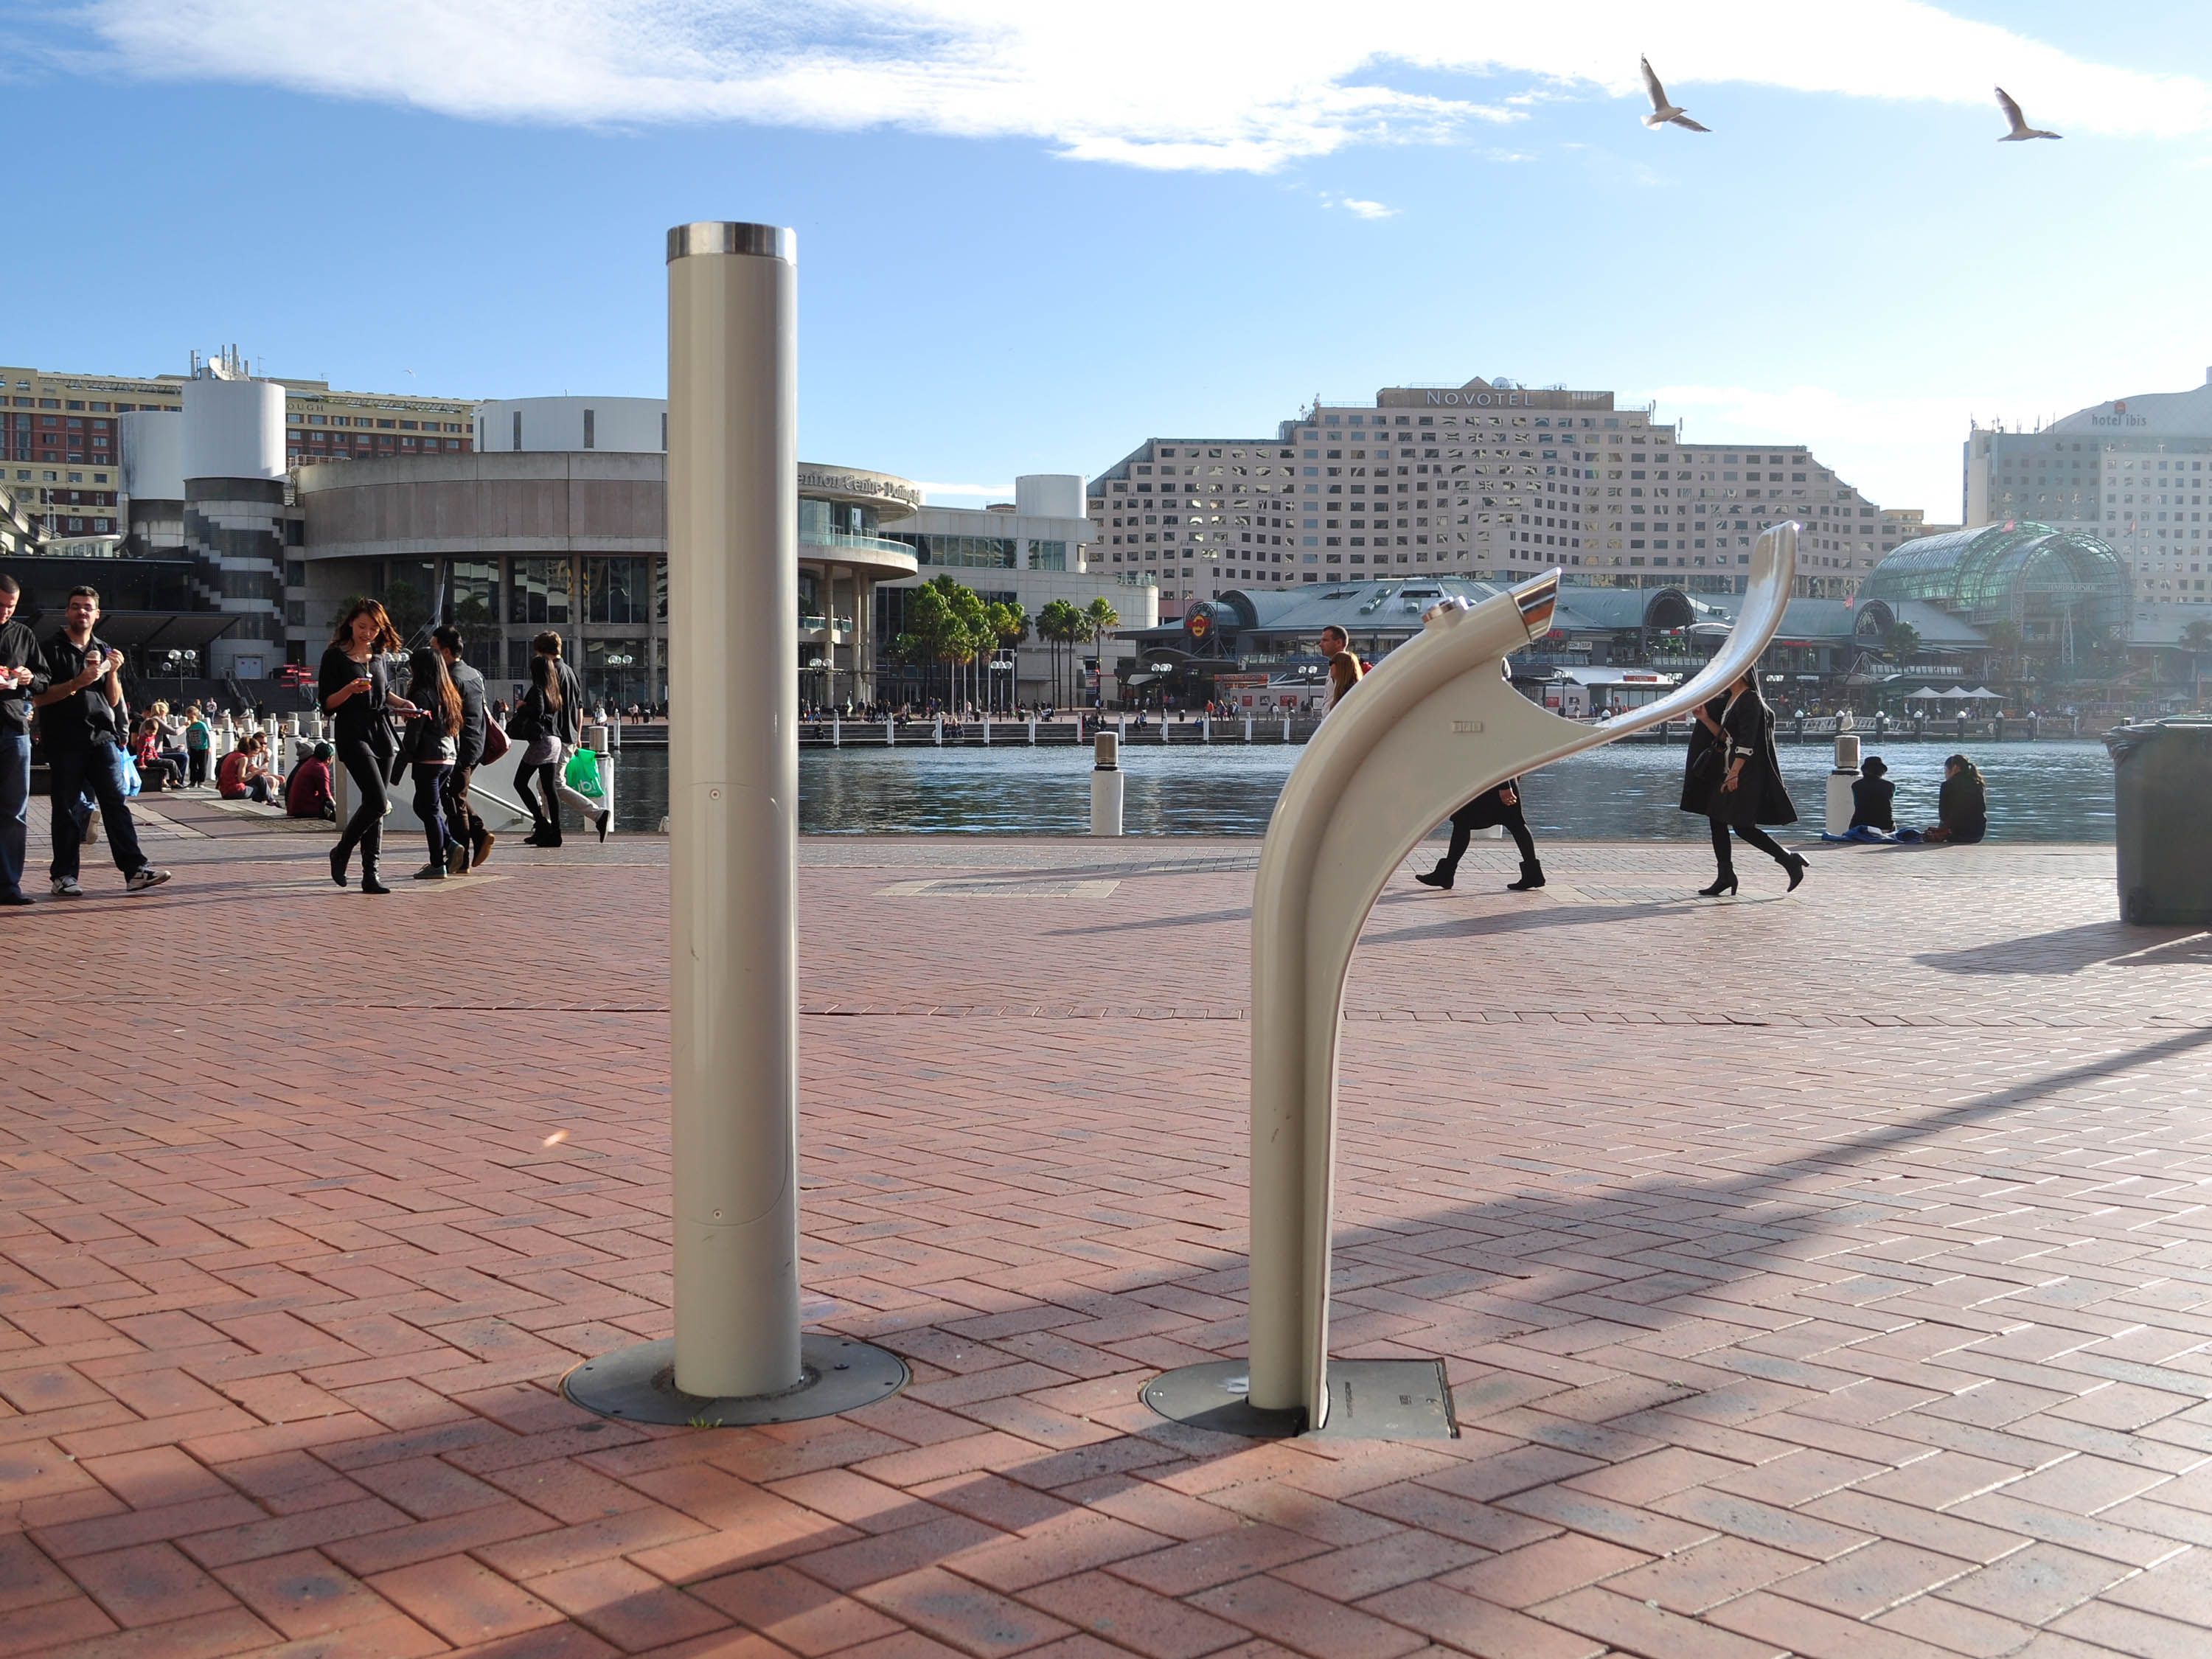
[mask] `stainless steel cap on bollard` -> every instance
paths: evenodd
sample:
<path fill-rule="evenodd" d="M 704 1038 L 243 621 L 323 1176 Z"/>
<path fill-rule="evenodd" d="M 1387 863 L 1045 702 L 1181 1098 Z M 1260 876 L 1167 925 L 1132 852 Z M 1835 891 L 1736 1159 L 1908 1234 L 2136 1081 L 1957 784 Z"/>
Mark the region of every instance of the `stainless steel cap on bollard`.
<path fill-rule="evenodd" d="M 1117 733 L 1109 731 L 1101 731 L 1095 735 L 1095 770 L 1118 770 L 1118 752 L 1119 738 Z"/>
<path fill-rule="evenodd" d="M 730 222 L 696 222 L 672 228 L 667 233 L 666 259 L 669 264 L 686 256 L 714 254 L 769 257 L 796 264 L 795 229 L 761 224 Z"/>

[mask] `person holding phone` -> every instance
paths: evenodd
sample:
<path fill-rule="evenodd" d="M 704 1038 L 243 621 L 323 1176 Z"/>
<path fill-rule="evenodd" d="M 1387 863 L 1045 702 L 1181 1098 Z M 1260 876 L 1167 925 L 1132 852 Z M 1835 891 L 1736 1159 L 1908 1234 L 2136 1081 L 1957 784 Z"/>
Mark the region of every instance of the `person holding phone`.
<path fill-rule="evenodd" d="M 97 803 L 114 861 L 131 894 L 141 893 L 170 880 L 170 872 L 154 868 L 139 847 L 124 789 L 122 653 L 94 635 L 100 609 L 97 590 L 83 585 L 70 590 L 63 627 L 44 644 L 32 702 L 40 712 L 41 741 L 50 770 L 52 825 L 52 889 L 56 897 L 82 897 L 78 878 L 83 827 L 78 801 L 88 789 Z"/>
<path fill-rule="evenodd" d="M 322 709 L 333 720 L 335 750 L 352 781 L 356 806 L 331 854 L 331 875 L 337 886 L 345 887 L 352 854 L 357 846 L 362 855 L 360 889 L 364 894 L 386 894 L 391 890 L 378 879 L 383 819 L 391 805 L 386 775 L 396 747 L 390 715 L 415 714 L 414 704 L 390 691 L 384 654 L 400 649 L 403 642 L 381 605 L 373 599 L 357 598 L 343 614 L 319 668 L 319 694 Z"/>

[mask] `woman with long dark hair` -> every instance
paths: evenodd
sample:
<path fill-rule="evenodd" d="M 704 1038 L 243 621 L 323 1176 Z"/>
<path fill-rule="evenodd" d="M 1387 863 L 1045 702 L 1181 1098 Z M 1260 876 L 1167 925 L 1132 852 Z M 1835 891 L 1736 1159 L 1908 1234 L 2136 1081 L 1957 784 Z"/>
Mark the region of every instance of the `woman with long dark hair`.
<path fill-rule="evenodd" d="M 428 646 L 414 649 L 410 658 L 409 700 L 416 706 L 417 714 L 409 726 L 408 752 L 415 789 L 413 807 L 425 829 L 429 861 L 413 876 L 417 880 L 447 879 L 453 838 L 444 817 L 444 786 L 455 760 L 463 714 L 462 701 L 441 653 Z"/>
<path fill-rule="evenodd" d="M 361 891 L 374 895 L 390 891 L 378 878 L 382 820 L 390 805 L 385 772 L 395 744 L 388 716 L 415 713 L 412 703 L 391 693 L 384 661 L 384 653 L 399 649 L 403 642 L 382 606 L 374 599 L 356 599 L 340 617 L 331 642 L 323 654 L 319 672 L 319 696 L 323 711 L 332 718 L 334 748 L 351 781 L 356 805 L 330 856 L 331 879 L 343 888 L 352 853 L 357 846 L 362 853 Z"/>
<path fill-rule="evenodd" d="M 562 659 L 561 637 L 549 629 L 532 640 L 532 688 L 517 708 L 515 720 L 530 736 L 517 774 L 519 792 L 535 820 L 530 844 L 555 848 L 562 844 L 559 801 L 565 796 L 595 828 L 602 842 L 608 833 L 611 811 L 568 787 L 561 776 L 563 762 L 580 746 L 583 722 L 581 684 Z"/>
<path fill-rule="evenodd" d="M 1932 843 L 1972 844 L 1983 841 L 1988 830 L 1986 781 L 1972 761 L 1962 754 L 1953 754 L 1944 763 L 1945 777 L 1939 792 L 1939 823 L 1925 831 L 1923 840 Z"/>
<path fill-rule="evenodd" d="M 1788 874 L 1790 891 L 1802 883 L 1808 866 L 1802 856 L 1781 848 L 1759 825 L 1794 823 L 1797 816 L 1783 782 L 1773 738 L 1773 714 L 1759 692 L 1756 672 L 1748 671 L 1731 686 L 1707 746 L 1715 757 L 1704 763 L 1710 781 L 1705 806 L 1717 868 L 1717 878 L 1700 893 L 1711 897 L 1735 892 L 1738 884 L 1730 852 L 1730 834 L 1773 859 Z"/>

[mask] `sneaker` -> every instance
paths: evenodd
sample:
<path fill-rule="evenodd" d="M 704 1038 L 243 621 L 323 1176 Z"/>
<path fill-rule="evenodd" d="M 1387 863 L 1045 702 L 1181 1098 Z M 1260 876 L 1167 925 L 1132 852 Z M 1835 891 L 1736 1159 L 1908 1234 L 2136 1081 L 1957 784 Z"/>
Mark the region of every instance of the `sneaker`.
<path fill-rule="evenodd" d="M 57 897 L 75 898 L 82 897 L 82 892 L 76 878 L 73 877 L 61 877 L 52 879 L 51 885 L 52 894 Z"/>
<path fill-rule="evenodd" d="M 134 894 L 145 891 L 168 882 L 173 873 L 166 870 L 146 867 L 134 872 L 126 878 L 126 891 Z"/>
<path fill-rule="evenodd" d="M 466 873 L 471 867 L 470 851 L 466 843 L 457 842 L 450 848 L 446 863 L 447 872 L 453 877 Z"/>
<path fill-rule="evenodd" d="M 413 879 L 420 881 L 447 879 L 447 868 L 443 865 L 433 863 L 427 864 L 413 874 Z"/>
<path fill-rule="evenodd" d="M 18 891 L 7 894 L 0 894 L 0 908 L 13 908 L 30 905 L 34 902 L 25 895 Z"/>

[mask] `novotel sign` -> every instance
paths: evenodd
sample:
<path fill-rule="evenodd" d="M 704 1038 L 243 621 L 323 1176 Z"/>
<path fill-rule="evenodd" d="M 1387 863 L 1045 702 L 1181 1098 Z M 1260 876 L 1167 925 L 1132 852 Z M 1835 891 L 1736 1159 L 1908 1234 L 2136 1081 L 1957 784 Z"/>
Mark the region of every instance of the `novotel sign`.
<path fill-rule="evenodd" d="M 1534 407 L 1534 394 L 1517 391 L 1474 392 L 1430 391 L 1424 395 L 1428 406 L 1457 407 Z"/>

